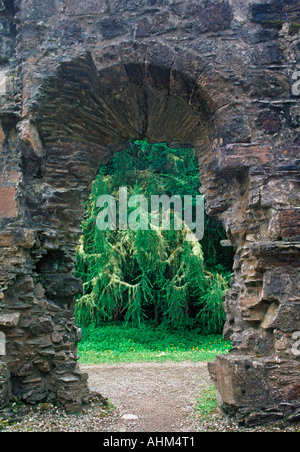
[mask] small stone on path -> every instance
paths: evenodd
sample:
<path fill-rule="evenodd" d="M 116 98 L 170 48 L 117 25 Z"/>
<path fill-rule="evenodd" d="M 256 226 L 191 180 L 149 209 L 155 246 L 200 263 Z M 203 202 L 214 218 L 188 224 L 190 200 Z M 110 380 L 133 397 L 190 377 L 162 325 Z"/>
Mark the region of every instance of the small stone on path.
<path fill-rule="evenodd" d="M 122 416 L 122 419 L 125 420 L 137 420 L 139 419 L 138 416 L 131 414 L 126 414 Z"/>

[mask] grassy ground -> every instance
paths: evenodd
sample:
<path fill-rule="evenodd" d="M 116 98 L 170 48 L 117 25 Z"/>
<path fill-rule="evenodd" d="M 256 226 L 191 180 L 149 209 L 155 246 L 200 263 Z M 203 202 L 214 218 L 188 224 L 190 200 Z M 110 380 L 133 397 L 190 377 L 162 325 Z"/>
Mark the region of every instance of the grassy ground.
<path fill-rule="evenodd" d="M 210 361 L 215 359 L 216 355 L 227 353 L 231 346 L 230 342 L 224 340 L 218 335 L 204 336 L 196 329 L 190 331 L 186 330 L 170 330 L 163 326 L 155 327 L 151 324 L 147 324 L 143 325 L 139 328 L 128 327 L 123 324 L 109 324 L 96 328 L 91 327 L 83 329 L 83 339 L 79 345 L 80 362 L 86 364 L 130 362 L 146 362 L 183 361 L 187 360 L 192 361 Z"/>
<path fill-rule="evenodd" d="M 202 392 L 197 401 L 196 412 L 196 413 L 201 420 L 205 420 L 209 419 L 212 414 L 216 412 L 217 408 L 217 403 L 216 390 L 214 385 L 211 385 L 211 386 Z"/>

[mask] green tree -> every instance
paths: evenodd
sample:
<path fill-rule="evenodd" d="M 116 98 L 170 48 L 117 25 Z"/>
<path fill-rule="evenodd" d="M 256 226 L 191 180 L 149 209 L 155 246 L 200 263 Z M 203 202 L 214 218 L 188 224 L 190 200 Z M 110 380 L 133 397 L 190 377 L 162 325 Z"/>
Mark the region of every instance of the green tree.
<path fill-rule="evenodd" d="M 77 275 L 82 278 L 84 285 L 83 295 L 77 300 L 76 311 L 78 322 L 84 325 L 93 324 L 97 325 L 104 321 L 124 320 L 138 325 L 147 319 L 155 320 L 157 324 L 163 322 L 175 325 L 199 325 L 205 333 L 218 333 L 222 330 L 225 317 L 222 298 L 226 292 L 229 277 L 226 266 L 220 265 L 218 244 L 206 247 L 211 261 L 206 265 L 203 249 L 209 239 L 204 238 L 204 247 L 199 242 L 186 242 L 185 237 L 188 232 L 186 228 L 181 231 L 150 230 L 100 231 L 95 224 L 99 210 L 96 203 L 99 196 L 106 194 L 113 195 L 117 198 L 119 187 L 127 186 L 129 196 L 136 194 L 144 194 L 149 200 L 151 195 L 198 195 L 200 189 L 199 172 L 194 149 L 185 150 L 169 149 L 165 144 L 151 145 L 143 141 L 133 143 L 131 148 L 117 154 L 111 162 L 101 169 L 93 185 L 92 192 L 86 208 L 86 215 L 83 225 L 83 232 L 78 250 Z M 219 230 L 212 226 L 213 235 L 220 241 L 224 232 L 218 225 Z M 206 217 L 206 226 L 210 225 L 208 217 Z M 213 270 L 217 265 L 221 272 Z"/>

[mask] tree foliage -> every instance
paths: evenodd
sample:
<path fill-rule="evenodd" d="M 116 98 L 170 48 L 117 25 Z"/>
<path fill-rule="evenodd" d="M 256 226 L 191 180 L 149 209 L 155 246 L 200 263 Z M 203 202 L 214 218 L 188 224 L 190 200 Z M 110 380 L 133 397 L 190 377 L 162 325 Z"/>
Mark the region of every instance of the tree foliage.
<path fill-rule="evenodd" d="M 93 186 L 91 195 L 87 203 L 83 231 L 78 249 L 77 276 L 81 277 L 84 284 L 83 295 L 77 300 L 76 311 L 78 322 L 83 325 L 97 325 L 104 321 L 115 321 L 122 320 L 138 325 L 147 319 L 155 320 L 157 324 L 164 322 L 178 326 L 196 325 L 201 327 L 203 333 L 211 334 L 221 332 L 225 317 L 222 298 L 228 286 L 231 258 L 220 249 L 219 242 L 224 236 L 224 232 L 218 223 L 206 218 L 206 235 L 202 242 L 186 242 L 185 237 L 188 232 L 184 227 L 182 231 L 148 230 L 100 231 L 95 224 L 99 209 L 96 204 L 98 197 L 105 194 L 118 195 L 119 187 L 127 187 L 129 195 L 142 194 L 150 199 L 151 194 L 163 195 L 198 195 L 200 188 L 199 174 L 194 150 L 169 149 L 165 144 L 151 145 L 146 142 L 134 142 L 129 149 L 117 154 L 109 164 L 101 168 Z"/>

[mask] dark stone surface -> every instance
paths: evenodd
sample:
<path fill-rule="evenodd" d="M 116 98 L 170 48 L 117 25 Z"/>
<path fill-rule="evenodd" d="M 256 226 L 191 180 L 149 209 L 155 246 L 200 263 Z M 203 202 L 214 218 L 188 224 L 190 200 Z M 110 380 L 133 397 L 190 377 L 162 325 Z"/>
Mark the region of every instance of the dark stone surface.
<path fill-rule="evenodd" d="M 3 361 L 2 363 L 2 359 L 0 356 L 0 409 L 4 408 L 9 402 L 11 397 L 11 391 L 10 374 L 8 370 L 7 366 Z"/>

